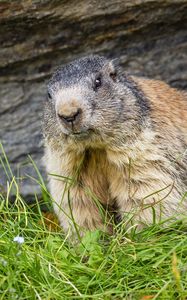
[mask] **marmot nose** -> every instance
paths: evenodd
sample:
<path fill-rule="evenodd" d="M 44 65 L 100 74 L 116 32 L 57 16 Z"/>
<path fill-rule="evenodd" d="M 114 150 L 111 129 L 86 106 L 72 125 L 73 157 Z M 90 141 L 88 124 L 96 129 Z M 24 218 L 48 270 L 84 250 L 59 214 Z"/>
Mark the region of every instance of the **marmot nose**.
<path fill-rule="evenodd" d="M 77 109 L 77 111 L 72 113 L 73 114 L 67 115 L 59 114 L 58 112 L 58 117 L 65 123 L 67 124 L 65 125 L 71 125 L 71 124 L 76 122 L 79 118 L 81 114 L 82 110 L 80 109 L 81 108 Z"/>

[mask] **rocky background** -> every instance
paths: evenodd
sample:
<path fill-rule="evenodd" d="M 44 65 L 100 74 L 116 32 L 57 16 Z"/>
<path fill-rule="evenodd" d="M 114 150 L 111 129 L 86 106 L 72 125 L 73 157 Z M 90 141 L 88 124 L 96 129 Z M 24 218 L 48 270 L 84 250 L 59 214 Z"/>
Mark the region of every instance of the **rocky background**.
<path fill-rule="evenodd" d="M 40 188 L 33 180 L 27 177 L 28 174 L 37 178 L 36 173 L 28 158 L 30 153 L 40 171 L 45 175 L 41 160 L 43 151 L 41 129 L 41 121 L 42 107 L 46 97 L 46 81 L 59 64 L 63 64 L 78 57 L 92 53 L 104 54 L 109 57 L 119 58 L 120 63 L 127 72 L 165 80 L 173 86 L 183 89 L 187 89 L 187 0 L 181 0 L 102 0 L 82 0 L 78 1 L 72 0 L 32 0 L 8 1 L 0 0 L 0 139 L 3 144 L 14 174 L 19 180 L 22 193 L 28 198 L 35 193 L 40 193 Z M 0 187 L 6 187 L 6 176 L 1 163 L 0 170 Z"/>

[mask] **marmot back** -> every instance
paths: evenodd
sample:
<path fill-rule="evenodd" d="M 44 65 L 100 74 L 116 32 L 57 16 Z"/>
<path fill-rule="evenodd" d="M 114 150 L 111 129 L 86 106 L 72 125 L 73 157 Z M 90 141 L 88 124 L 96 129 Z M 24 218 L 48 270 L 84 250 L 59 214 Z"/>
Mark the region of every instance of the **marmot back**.
<path fill-rule="evenodd" d="M 140 226 L 144 224 L 150 224 L 153 220 L 153 209 L 158 221 L 173 217 L 177 218 L 187 206 L 187 200 L 183 197 L 187 189 L 187 94 L 170 87 L 163 82 L 123 74 L 121 68 L 114 66 L 112 61 L 100 56 L 90 56 L 75 61 L 58 69 L 49 82 L 48 87 L 48 98 L 45 105 L 44 116 L 45 162 L 48 173 L 57 175 L 55 176 L 49 175 L 49 181 L 51 194 L 54 200 L 54 208 L 64 229 L 74 231 L 74 222 L 78 224 L 81 230 L 100 228 L 112 231 L 111 216 L 115 207 L 116 214 L 127 223 L 132 220 Z M 100 205 L 106 211 L 105 222 L 100 211 Z M 106 226 L 106 217 L 108 221 Z"/>

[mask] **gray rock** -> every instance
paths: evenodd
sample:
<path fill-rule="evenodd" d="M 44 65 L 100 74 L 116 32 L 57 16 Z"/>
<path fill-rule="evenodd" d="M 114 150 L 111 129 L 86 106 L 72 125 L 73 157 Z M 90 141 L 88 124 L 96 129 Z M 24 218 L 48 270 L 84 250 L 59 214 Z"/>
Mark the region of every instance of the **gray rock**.
<path fill-rule="evenodd" d="M 58 65 L 66 63 L 78 57 L 92 53 L 104 54 L 108 57 L 118 58 L 120 65 L 129 73 L 165 80 L 173 86 L 187 90 L 187 0 L 121 0 L 117 1 L 111 0 L 107 1 L 101 0 L 64 1 L 58 0 L 53 1 L 45 0 L 8 1 L 4 0 L 0 4 L 0 135 L 0 139 L 3 144 L 14 175 L 17 179 L 22 193 L 27 198 L 35 194 L 41 194 L 40 186 L 31 177 L 38 178 L 37 174 L 28 157 L 30 154 L 45 179 L 45 174 L 41 159 L 43 151 L 42 143 L 41 124 L 42 107 L 46 97 L 46 81 Z M 0 186 L 5 190 L 7 178 L 1 162 L 0 171 Z"/>

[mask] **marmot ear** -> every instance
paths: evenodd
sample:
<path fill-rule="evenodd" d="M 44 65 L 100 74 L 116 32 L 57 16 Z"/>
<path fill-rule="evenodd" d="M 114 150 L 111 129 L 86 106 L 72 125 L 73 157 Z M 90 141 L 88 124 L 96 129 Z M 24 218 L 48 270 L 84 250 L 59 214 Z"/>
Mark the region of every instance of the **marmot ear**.
<path fill-rule="evenodd" d="M 114 72 L 110 72 L 110 76 L 112 79 L 112 80 L 116 82 L 117 76 L 117 72 L 115 70 Z"/>
<path fill-rule="evenodd" d="M 52 96 L 50 92 L 48 90 L 47 95 L 48 99 L 52 99 Z"/>
<path fill-rule="evenodd" d="M 111 62 L 107 62 L 107 63 L 104 67 L 104 72 L 110 76 L 113 81 L 116 81 L 117 79 L 117 69 L 114 64 L 114 60 L 109 61 Z"/>

